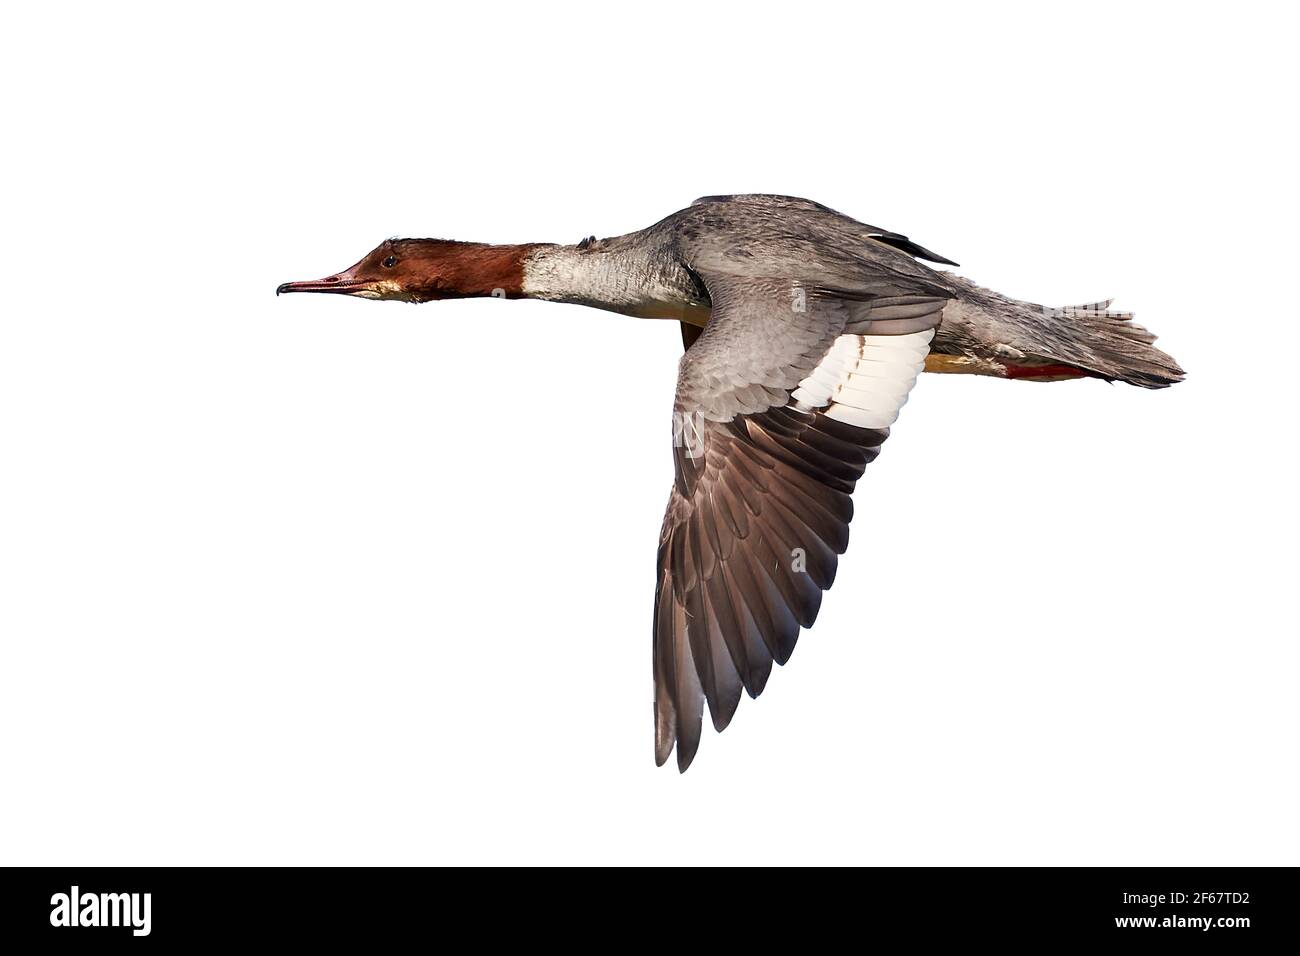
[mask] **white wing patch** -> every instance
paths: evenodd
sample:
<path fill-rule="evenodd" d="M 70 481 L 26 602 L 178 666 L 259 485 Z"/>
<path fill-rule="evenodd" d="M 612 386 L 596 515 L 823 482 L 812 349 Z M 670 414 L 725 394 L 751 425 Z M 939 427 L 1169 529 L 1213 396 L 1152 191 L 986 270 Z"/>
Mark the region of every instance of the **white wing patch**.
<path fill-rule="evenodd" d="M 924 365 L 934 331 L 931 329 L 902 335 L 847 334 L 839 336 L 820 363 L 790 396 L 802 410 L 829 407 L 825 414 L 830 418 L 859 427 L 878 429 L 892 425 Z"/>

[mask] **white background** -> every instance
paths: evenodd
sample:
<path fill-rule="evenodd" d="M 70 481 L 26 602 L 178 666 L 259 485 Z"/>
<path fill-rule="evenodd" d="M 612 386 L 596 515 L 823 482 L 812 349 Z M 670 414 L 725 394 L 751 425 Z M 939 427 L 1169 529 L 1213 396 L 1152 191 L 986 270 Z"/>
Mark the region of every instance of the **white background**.
<path fill-rule="evenodd" d="M 1297 772 L 1295 277 L 1294 27 L 1271 5 L 916 5 L 574 6 L 386 4 L 92 7 L 10 14 L 0 59 L 6 105 L 0 413 L 0 862 L 35 864 L 438 863 L 1294 864 L 1300 861 Z M 388 235 L 569 242 L 641 228 L 703 194 L 743 191 L 801 194 L 914 238 L 1001 292 L 1056 306 L 1116 295 L 1189 371 L 1187 383 L 1160 393 L 1090 381 L 1046 385 L 926 375 L 858 494 L 853 543 L 816 627 L 722 737 L 709 732 L 686 776 L 652 764 L 650 625 L 655 543 L 671 479 L 670 414 L 679 329 L 568 306 L 483 300 L 411 305 L 272 293 L 278 283 L 342 269 Z"/>

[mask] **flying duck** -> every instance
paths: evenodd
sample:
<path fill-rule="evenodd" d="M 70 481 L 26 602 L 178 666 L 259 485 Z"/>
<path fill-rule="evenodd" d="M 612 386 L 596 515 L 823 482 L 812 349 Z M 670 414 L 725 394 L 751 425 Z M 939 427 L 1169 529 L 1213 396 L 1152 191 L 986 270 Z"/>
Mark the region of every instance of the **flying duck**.
<path fill-rule="evenodd" d="M 315 292 L 414 302 L 482 296 L 576 303 L 637 317 L 679 321 L 686 351 L 679 364 L 672 425 L 675 478 L 659 540 L 653 631 L 655 761 L 662 766 L 676 746 L 678 770 L 686 771 L 699 746 L 705 703 L 717 732 L 729 725 L 743 692 L 757 698 L 775 664 L 789 660 L 801 628 L 811 627 L 848 543 L 854 485 L 876 457 L 921 370 L 1043 382 L 1089 377 L 1160 389 L 1184 378 L 1176 361 L 1153 346 L 1155 337 L 1104 302 L 1054 309 L 1011 299 L 921 261 L 957 266 L 901 234 L 867 225 L 810 200 L 774 195 L 707 196 L 640 232 L 572 244 L 495 245 L 435 239 L 386 240 L 352 267 L 317 281 L 283 283 L 278 293 Z"/>

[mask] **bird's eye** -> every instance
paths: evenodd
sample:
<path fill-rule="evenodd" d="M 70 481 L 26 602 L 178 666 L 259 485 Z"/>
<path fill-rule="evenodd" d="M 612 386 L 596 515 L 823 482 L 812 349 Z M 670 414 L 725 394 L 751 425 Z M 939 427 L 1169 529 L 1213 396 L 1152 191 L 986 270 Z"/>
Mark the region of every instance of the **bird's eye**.
<path fill-rule="evenodd" d="M 382 262 L 383 267 L 387 268 L 391 268 L 396 265 L 397 260 L 394 255 L 388 255 Z"/>

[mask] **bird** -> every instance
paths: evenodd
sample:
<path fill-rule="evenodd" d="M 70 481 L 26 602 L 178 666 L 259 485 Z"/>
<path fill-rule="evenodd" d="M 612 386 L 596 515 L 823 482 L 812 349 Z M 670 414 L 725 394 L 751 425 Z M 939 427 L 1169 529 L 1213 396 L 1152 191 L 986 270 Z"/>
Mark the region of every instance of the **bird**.
<path fill-rule="evenodd" d="M 414 303 L 479 296 L 575 303 L 624 315 L 680 322 L 683 344 L 672 414 L 673 483 L 658 543 L 656 585 L 651 618 L 655 760 L 661 767 L 676 749 L 676 767 L 684 773 L 697 754 L 706 706 L 716 732 L 728 727 L 743 695 L 759 697 L 775 664 L 787 663 L 802 629 L 811 627 L 848 544 L 855 485 L 878 454 L 921 371 L 1042 382 L 1094 378 L 1158 390 L 1183 380 L 1184 371 L 1129 314 L 1110 310 L 1110 300 L 1062 308 L 1033 305 L 984 288 L 940 266 L 959 267 L 902 234 L 868 225 L 814 201 L 766 193 L 707 196 L 638 232 L 569 244 L 537 243 L 501 245 L 440 239 L 388 238 L 353 266 L 320 280 L 283 283 L 276 293 L 326 293 Z"/>

